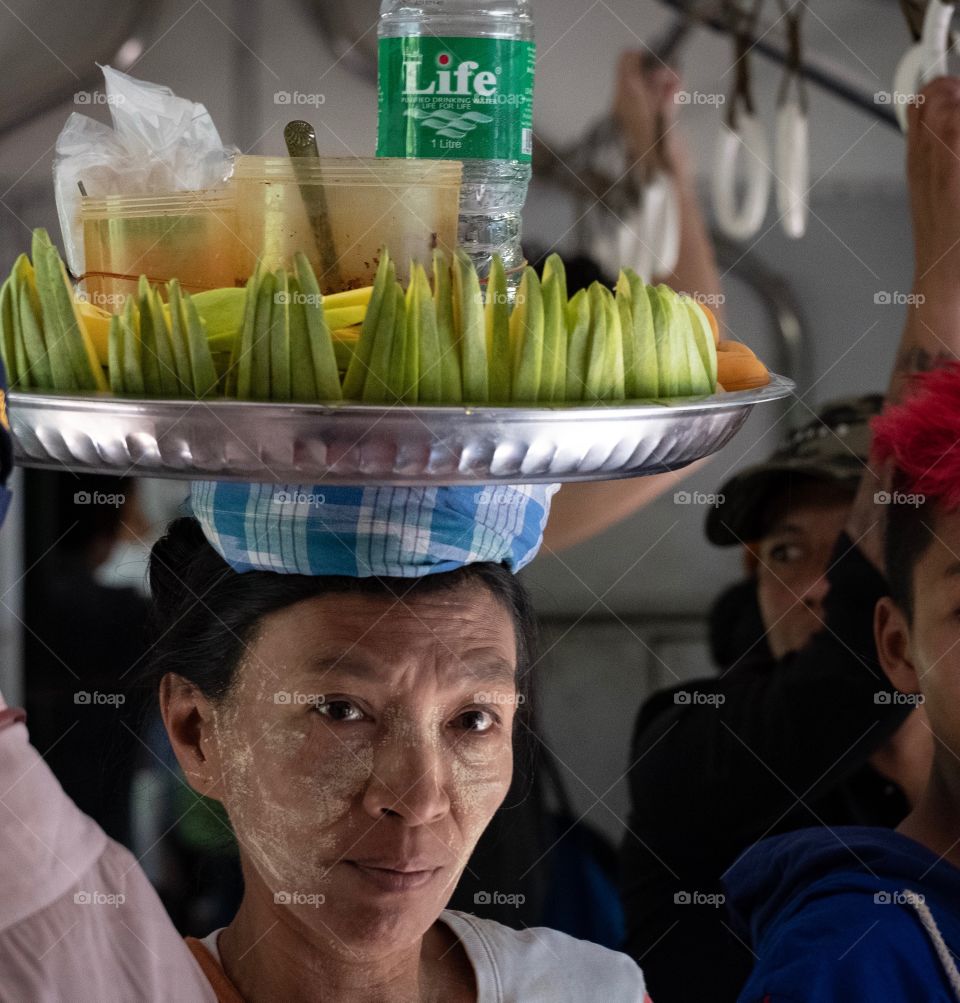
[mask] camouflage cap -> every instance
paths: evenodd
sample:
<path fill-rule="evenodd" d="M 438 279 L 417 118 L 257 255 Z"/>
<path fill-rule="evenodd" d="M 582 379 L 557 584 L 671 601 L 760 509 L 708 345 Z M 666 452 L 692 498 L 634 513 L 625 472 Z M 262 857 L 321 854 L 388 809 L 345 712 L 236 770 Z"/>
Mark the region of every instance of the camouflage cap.
<path fill-rule="evenodd" d="M 724 484 L 718 493 L 721 500 L 717 506 L 710 509 L 706 521 L 706 535 L 712 543 L 723 546 L 760 539 L 766 534 L 771 513 L 770 504 L 792 478 L 812 478 L 856 487 L 868 458 L 871 438 L 870 420 L 882 411 L 883 397 L 877 393 L 860 397 L 838 400 L 826 404 L 811 421 L 793 431 L 785 442 L 766 462 L 740 471 Z"/>

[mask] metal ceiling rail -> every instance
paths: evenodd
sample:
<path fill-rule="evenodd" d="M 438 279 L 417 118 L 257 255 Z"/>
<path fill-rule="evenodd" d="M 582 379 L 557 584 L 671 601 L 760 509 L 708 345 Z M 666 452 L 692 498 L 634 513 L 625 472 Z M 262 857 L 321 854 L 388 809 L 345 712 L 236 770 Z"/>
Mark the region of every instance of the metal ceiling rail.
<path fill-rule="evenodd" d="M 800 75 L 812 84 L 855 107 L 892 128 L 900 130 L 894 109 L 888 104 L 880 104 L 876 102 L 872 93 L 867 93 L 853 81 L 844 78 L 843 72 L 831 63 L 807 56 L 799 69 Z M 719 4 L 712 0 L 705 3 L 688 0 L 660 0 L 664 5 L 674 10 L 682 20 L 690 19 L 721 34 L 730 35 L 730 26 L 724 17 Z M 789 46 L 786 39 L 781 41 L 761 33 L 749 40 L 751 51 L 761 55 L 782 66 L 789 63 Z"/>

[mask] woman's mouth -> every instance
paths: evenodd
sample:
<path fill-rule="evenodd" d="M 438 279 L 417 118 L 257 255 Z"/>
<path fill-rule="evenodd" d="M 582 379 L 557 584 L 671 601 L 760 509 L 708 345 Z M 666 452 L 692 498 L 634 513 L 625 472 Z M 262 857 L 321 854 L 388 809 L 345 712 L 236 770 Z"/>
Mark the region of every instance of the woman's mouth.
<path fill-rule="evenodd" d="M 436 877 L 441 868 L 417 861 L 345 861 L 349 866 L 353 867 L 359 876 L 382 891 L 393 892 L 411 891 L 423 887 Z"/>

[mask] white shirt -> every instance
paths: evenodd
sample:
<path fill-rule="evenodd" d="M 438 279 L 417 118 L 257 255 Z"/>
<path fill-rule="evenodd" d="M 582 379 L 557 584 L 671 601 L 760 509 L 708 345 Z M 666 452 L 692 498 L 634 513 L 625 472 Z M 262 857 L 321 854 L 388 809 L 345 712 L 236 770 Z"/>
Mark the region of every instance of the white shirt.
<path fill-rule="evenodd" d="M 463 945 L 474 971 L 478 988 L 477 1003 L 582 1003 L 600 994 L 612 1003 L 643 1003 L 646 996 L 642 972 L 629 956 L 548 928 L 514 929 L 491 920 L 452 910 L 444 910 L 439 917 L 455 934 Z M 213 932 L 201 941 L 222 966 L 217 943 L 222 929 Z"/>

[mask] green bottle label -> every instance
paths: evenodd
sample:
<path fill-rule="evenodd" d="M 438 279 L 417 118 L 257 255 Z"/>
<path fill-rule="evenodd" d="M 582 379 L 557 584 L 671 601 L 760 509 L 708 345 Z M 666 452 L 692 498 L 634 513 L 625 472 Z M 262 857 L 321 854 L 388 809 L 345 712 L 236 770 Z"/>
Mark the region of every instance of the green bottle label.
<path fill-rule="evenodd" d="M 378 135 L 377 156 L 467 159 L 477 158 L 530 162 L 532 153 L 532 112 L 535 53 L 534 42 L 513 40 L 421 35 L 379 40 Z"/>

